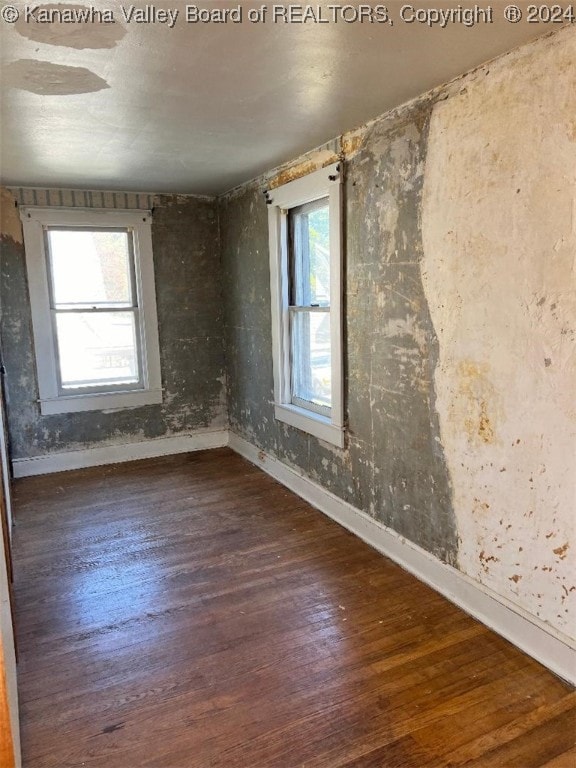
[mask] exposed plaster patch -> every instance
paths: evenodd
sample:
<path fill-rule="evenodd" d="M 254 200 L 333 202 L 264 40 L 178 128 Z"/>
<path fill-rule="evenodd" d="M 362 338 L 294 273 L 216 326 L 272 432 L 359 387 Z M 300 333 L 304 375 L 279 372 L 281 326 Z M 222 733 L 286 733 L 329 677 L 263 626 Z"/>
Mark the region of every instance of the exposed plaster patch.
<path fill-rule="evenodd" d="M 70 14 L 79 13 L 74 18 L 82 18 L 82 13 L 89 20 L 91 10 L 90 6 L 70 4 L 45 4 L 35 6 L 35 13 L 31 18 L 27 19 L 25 14 L 21 14 L 20 18 L 13 28 L 24 37 L 34 41 L 55 46 L 62 46 L 77 49 L 106 49 L 113 48 L 127 33 L 127 29 L 117 22 L 113 23 L 101 23 L 97 20 L 61 23 L 60 21 L 40 22 L 35 19 L 50 18 L 58 19 L 60 12 L 65 11 Z"/>
<path fill-rule="evenodd" d="M 439 439 L 431 376 L 436 360 L 435 338 L 423 293 L 419 264 L 422 252 L 419 215 L 429 104 L 422 109 L 367 126 L 364 144 L 355 144 L 355 154 L 347 165 L 345 182 L 346 222 L 348 373 L 348 442 L 343 451 L 274 420 L 271 358 L 267 208 L 257 184 L 251 183 L 221 199 L 221 237 L 226 296 L 229 412 L 231 429 L 321 483 L 327 489 L 386 524 L 446 562 L 455 563 L 457 544 L 446 469 Z M 324 147 L 269 175 L 273 183 L 282 183 L 341 157 L 339 145 Z"/>
<path fill-rule="evenodd" d="M 274 172 L 274 175 L 269 178 L 269 188 L 273 189 L 296 179 L 300 178 L 335 162 L 339 159 L 338 155 L 334 150 L 328 149 L 320 149 L 305 156 L 304 160 L 288 166 Z"/>
<path fill-rule="evenodd" d="M 458 390 L 458 395 L 451 404 L 452 418 L 456 421 L 461 421 L 471 443 L 479 442 L 489 444 L 495 442 L 495 428 L 493 412 L 497 395 L 488 375 L 489 368 L 488 364 L 479 364 L 473 361 L 463 360 L 459 363 L 458 370 L 459 383 Z"/>
<path fill-rule="evenodd" d="M 415 342 L 419 351 L 423 354 L 427 353 L 428 343 L 426 333 L 419 323 L 416 315 L 408 315 L 404 317 L 392 318 L 387 319 L 382 331 L 384 336 L 393 337 L 407 337 Z M 377 304 L 379 309 L 383 309 L 386 302 L 386 294 L 382 293 L 377 293 Z M 398 352 L 407 356 L 412 354 L 413 350 L 407 347 L 404 347 Z"/>
<path fill-rule="evenodd" d="M 23 245 L 8 237 L 2 237 L 0 253 L 0 302 L 2 309 L 0 330 L 8 376 L 8 416 L 14 458 L 21 458 L 102 445 L 143 440 L 227 426 L 222 329 L 221 277 L 218 257 L 218 233 L 215 201 L 210 200 L 157 196 L 152 226 L 163 387 L 167 395 L 162 404 L 107 412 L 98 411 L 42 417 L 39 413 L 29 305 Z M 116 201 L 124 208 L 128 204 L 138 204 L 138 194 L 129 199 L 120 193 Z M 93 197 L 93 204 L 108 205 L 107 192 Z M 31 201 L 44 199 L 39 190 L 28 190 Z M 79 191 L 79 200 L 92 194 Z"/>
<path fill-rule="evenodd" d="M 3 69 L 3 79 L 8 86 L 30 92 L 39 95 L 70 95 L 96 92 L 108 88 L 108 84 L 105 80 L 86 68 L 55 64 L 48 61 L 43 61 L 32 59 L 21 59 L 6 65 Z"/>
<path fill-rule="evenodd" d="M 15 199 L 9 190 L 0 186 L 0 235 L 3 237 L 9 237 L 16 243 L 23 243 L 23 236 L 21 222 L 18 210 L 15 204 Z"/>
<path fill-rule="evenodd" d="M 346 159 L 350 159 L 358 153 L 364 147 L 367 130 L 367 126 L 363 126 L 347 133 L 342 136 L 342 151 Z"/>
<path fill-rule="evenodd" d="M 566 557 L 567 551 L 569 548 L 569 544 L 567 541 L 565 544 L 553 550 L 554 554 L 556 554 L 560 559 L 564 559 Z"/>
<path fill-rule="evenodd" d="M 425 218 L 425 257 L 411 204 L 420 201 L 419 181 L 423 175 L 424 151 L 418 163 L 386 166 L 394 130 L 425 131 L 430 110 L 463 101 L 495 76 L 515 78 L 527 62 L 568 42 L 575 30 L 565 29 L 533 42 L 352 131 L 333 143 L 334 157 L 345 157 L 347 210 L 348 448 L 333 459 L 339 473 L 334 483 L 323 444 L 278 428 L 271 411 L 272 391 L 267 258 L 266 210 L 260 190 L 288 167 L 305 166 L 309 155 L 234 188 L 221 197 L 224 270 L 227 277 L 230 424 L 235 431 L 280 458 L 305 471 L 346 500 L 398 530 L 414 515 L 414 499 L 432 505 L 416 522 L 423 547 L 452 563 L 456 540 L 443 448 L 436 421 L 435 400 L 440 418 L 459 522 L 460 568 L 513 602 L 566 631 L 574 611 L 576 591 L 570 569 L 541 538 L 554 525 L 553 537 L 573 536 L 572 507 L 573 468 L 567 466 L 566 419 L 575 420 L 574 398 L 564 379 L 573 353 L 573 302 L 567 299 L 573 274 L 564 272 L 569 254 L 574 254 L 574 234 L 553 223 L 557 233 L 535 254 L 530 238 L 517 249 L 501 248 L 508 234 L 534 226 L 529 214 L 547 202 L 542 227 L 550 210 L 562 222 L 576 221 L 570 175 L 565 182 L 558 168 L 563 152 L 555 146 L 557 129 L 565 140 L 574 138 L 574 115 L 548 128 L 560 90 L 572 105 L 575 85 L 565 75 L 573 71 L 574 54 L 569 52 L 560 65 L 565 77 L 555 85 L 556 72 L 547 70 L 548 86 L 542 87 L 537 69 L 528 72 L 540 89 L 536 98 L 528 86 L 520 118 L 506 88 L 488 106 L 476 103 L 462 123 L 448 111 L 440 124 L 433 124 L 432 149 L 436 154 L 445 129 L 444 153 L 433 169 L 436 184 L 446 171 L 465 182 L 452 191 L 459 205 L 457 226 L 453 226 L 453 208 L 441 197 L 434 214 L 444 225 L 441 238 L 431 241 Z M 511 365 L 504 371 L 481 368 L 488 397 L 460 415 L 457 432 L 445 428 L 446 414 L 454 397 L 471 404 L 471 396 L 458 392 L 457 371 L 461 360 L 483 366 L 501 346 Z M 561 288 L 527 330 L 517 301 L 519 290 L 523 309 L 532 286 L 545 283 L 549 265 L 563 273 Z M 525 146 L 516 139 L 532 125 L 532 110 L 539 114 L 535 132 L 546 139 L 538 154 L 544 166 L 517 179 Z M 526 343 L 554 321 L 558 331 L 527 374 Z M 546 178 L 549 151 L 561 190 L 536 189 L 534 183 Z M 481 144 L 477 126 L 495 108 L 494 123 Z M 397 209 L 400 201 L 411 215 L 397 218 L 382 202 L 388 189 L 395 188 L 386 201 Z M 516 391 L 521 379 L 546 385 L 539 393 Z M 414 410 L 416 390 L 425 396 L 430 412 Z M 420 461 L 432 449 L 434 472 L 422 471 Z M 395 447 L 414 449 L 405 467 Z M 422 353 L 414 331 L 423 332 L 428 351 Z M 414 299 L 422 273 L 426 296 Z M 428 300 L 436 333 L 428 328 Z M 418 422 L 419 433 L 407 429 L 409 419 Z M 522 262 L 524 245 L 535 263 Z M 398 266 L 398 280 L 388 277 L 391 266 Z M 411 323 L 416 311 L 423 315 L 423 324 Z M 490 352 L 486 360 L 482 354 L 487 334 Z M 490 147 L 493 132 L 500 146 L 497 152 Z M 431 212 L 432 192 L 422 212 Z M 442 354 L 436 365 L 437 334 Z M 469 151 L 457 168 L 463 145 Z M 450 544 L 439 554 L 438 541 Z M 561 213 L 554 209 L 562 197 Z"/>
<path fill-rule="evenodd" d="M 576 564 L 573 547 L 564 548 L 574 537 L 573 505 L 576 491 L 573 458 L 576 448 L 576 409 L 574 405 L 576 302 L 574 288 L 576 148 L 571 129 L 576 111 L 576 30 L 572 29 L 528 46 L 495 62 L 486 77 L 478 72 L 466 79 L 466 89 L 435 105 L 431 120 L 423 197 L 424 285 L 439 342 L 440 360 L 435 372 L 437 405 L 445 454 L 449 465 L 460 544 L 457 563 L 464 572 L 566 634 L 573 635 L 576 624 L 576 601 L 570 589 Z"/>

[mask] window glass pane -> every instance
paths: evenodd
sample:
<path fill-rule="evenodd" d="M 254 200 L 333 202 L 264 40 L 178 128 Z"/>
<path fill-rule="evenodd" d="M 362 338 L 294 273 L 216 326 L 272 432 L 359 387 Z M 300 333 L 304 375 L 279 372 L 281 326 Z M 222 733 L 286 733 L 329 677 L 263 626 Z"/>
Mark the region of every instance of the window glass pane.
<path fill-rule="evenodd" d="M 331 355 L 330 332 L 330 312 L 313 312 L 299 311 L 291 313 L 292 395 L 293 399 L 297 398 L 319 406 L 330 408 L 331 404 Z"/>
<path fill-rule="evenodd" d="M 326 199 L 292 210 L 292 237 L 293 241 L 292 252 L 292 305 L 307 306 L 313 305 L 330 306 L 330 261 L 329 238 L 329 211 L 328 200 Z"/>
<path fill-rule="evenodd" d="M 126 383 L 134 384 L 139 382 L 138 361 L 134 313 L 114 311 L 93 313 L 56 313 L 56 324 L 62 388 L 71 388 L 94 385 L 116 385 Z"/>
<path fill-rule="evenodd" d="M 113 306 L 132 306 L 132 295 L 129 238 L 131 236 L 127 231 L 85 230 L 75 230 L 49 229 L 48 234 L 54 308 L 70 305 Z"/>

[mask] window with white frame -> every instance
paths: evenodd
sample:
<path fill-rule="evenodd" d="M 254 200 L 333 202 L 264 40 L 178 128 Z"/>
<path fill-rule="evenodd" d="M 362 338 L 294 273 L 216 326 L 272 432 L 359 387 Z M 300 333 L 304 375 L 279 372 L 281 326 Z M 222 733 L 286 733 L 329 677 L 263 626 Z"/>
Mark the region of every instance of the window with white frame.
<path fill-rule="evenodd" d="M 21 208 L 31 305 L 41 412 L 46 414 L 128 407 L 162 402 L 158 333 L 151 235 L 151 215 L 149 211 L 131 210 L 40 208 Z"/>
<path fill-rule="evenodd" d="M 270 260 L 275 406 L 275 418 L 341 447 L 344 445 L 343 414 L 342 330 L 341 183 L 341 164 L 334 164 L 267 192 L 269 212 Z"/>

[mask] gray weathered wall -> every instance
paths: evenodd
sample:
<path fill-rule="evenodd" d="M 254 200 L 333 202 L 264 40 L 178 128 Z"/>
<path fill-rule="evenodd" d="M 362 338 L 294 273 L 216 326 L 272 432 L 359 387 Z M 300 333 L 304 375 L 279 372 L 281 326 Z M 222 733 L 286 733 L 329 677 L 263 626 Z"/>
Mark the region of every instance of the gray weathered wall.
<path fill-rule="evenodd" d="M 341 451 L 274 419 L 268 247 L 267 209 L 259 183 L 251 184 L 221 201 L 220 216 L 225 295 L 230 428 L 289 464 L 296 466 L 334 493 L 373 516 L 443 560 L 455 563 L 456 535 L 448 475 L 443 456 L 434 404 L 433 375 L 437 357 L 437 341 L 426 303 L 419 266 L 423 253 L 420 226 L 421 193 L 430 107 L 425 101 L 406 115 L 374 123 L 360 148 L 346 165 L 346 337 L 348 445 Z M 291 173 L 279 175 L 272 183 L 285 181 Z"/>
<path fill-rule="evenodd" d="M 574 522 L 576 427 L 574 404 L 576 303 L 574 290 L 576 129 L 576 85 L 575 80 L 576 30 L 570 27 L 519 49 L 236 190 L 220 201 L 222 253 L 225 283 L 230 428 L 467 575 L 484 590 L 532 617 L 567 643 L 573 643 L 576 609 Z M 346 338 L 348 445 L 337 450 L 274 419 L 267 220 L 263 191 L 308 173 L 341 157 L 346 169 Z"/>
<path fill-rule="evenodd" d="M 0 305 L 2 309 L 0 332 L 7 375 L 8 418 L 13 459 L 38 456 L 53 452 L 79 449 L 101 444 L 123 443 L 203 430 L 225 428 L 227 421 L 224 386 L 225 373 L 222 331 L 222 302 L 216 201 L 202 198 L 166 196 L 155 197 L 152 233 L 157 299 L 163 394 L 163 404 L 107 412 L 98 411 L 42 416 L 39 409 L 24 251 L 18 213 L 9 192 L 4 190 L 2 196 L 2 222 L 0 246 Z"/>
<path fill-rule="evenodd" d="M 165 399 L 164 405 L 119 412 L 39 417 L 20 225 L 12 204 L 1 206 L 12 214 L 2 226 L 1 332 L 9 372 L 9 417 L 15 459 L 106 442 L 124 442 L 226 425 L 226 398 L 231 429 L 466 574 L 483 589 L 528 615 L 564 640 L 574 635 L 576 608 L 574 517 L 576 426 L 573 392 L 575 374 L 574 214 L 576 153 L 574 60 L 576 56 L 576 29 L 569 28 L 519 49 L 227 195 L 218 201 L 173 197 L 158 199 L 153 229 Z M 262 192 L 339 158 L 345 157 L 346 295 L 346 380 L 347 446 L 341 451 L 274 419 L 267 210 Z M 223 334 L 227 353 L 227 390 L 224 394 Z"/>

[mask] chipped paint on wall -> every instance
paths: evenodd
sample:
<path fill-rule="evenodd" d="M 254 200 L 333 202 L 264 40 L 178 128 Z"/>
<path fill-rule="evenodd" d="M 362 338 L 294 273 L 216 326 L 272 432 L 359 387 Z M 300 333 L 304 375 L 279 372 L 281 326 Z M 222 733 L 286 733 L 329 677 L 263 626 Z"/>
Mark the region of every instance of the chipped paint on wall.
<path fill-rule="evenodd" d="M 22 226 L 19 213 L 17 208 L 15 196 L 6 188 L 0 186 L 0 236 L 11 239 L 16 244 L 22 244 L 23 238 Z"/>
<path fill-rule="evenodd" d="M 229 414 L 232 429 L 343 498 L 447 562 L 455 562 L 457 543 L 446 467 L 442 455 L 432 387 L 437 342 L 427 309 L 419 268 L 422 251 L 419 216 L 429 104 L 407 115 L 371 125 L 346 168 L 347 364 L 348 444 L 342 451 L 274 419 L 270 310 L 267 207 L 256 183 L 221 200 L 220 214 L 225 295 Z M 291 165 L 298 173 L 308 168 L 309 156 Z"/>
<path fill-rule="evenodd" d="M 434 406 L 433 375 L 438 346 L 425 299 L 419 266 L 423 251 L 420 227 L 420 208 L 430 106 L 424 101 L 414 105 L 409 116 L 405 113 L 373 123 L 366 132 L 362 147 L 347 164 L 346 184 L 347 322 L 347 397 L 354 504 L 446 562 L 454 563 L 457 546 L 448 475 L 439 440 L 439 428 Z"/>
<path fill-rule="evenodd" d="M 234 190 L 220 200 L 222 249 L 225 285 L 230 427 L 242 436 L 463 571 L 565 636 L 576 591 L 568 575 L 574 573 L 573 513 L 574 487 L 569 457 L 574 455 L 572 386 L 574 358 L 573 341 L 574 163 L 565 160 L 573 156 L 574 126 L 574 30 L 566 30 L 523 47 L 341 137 L 339 157 L 346 157 L 346 337 L 348 443 L 343 452 L 274 420 L 273 407 L 266 207 L 260 193 L 275 171 Z M 527 62 L 531 87 L 514 85 Z M 535 218 L 532 212 L 544 210 L 543 199 L 555 213 Z M 289 165 L 305 169 L 306 155 Z M 554 57 L 539 71 L 539 58 Z"/>
<path fill-rule="evenodd" d="M 265 187 L 272 189 L 302 177 L 319 169 L 338 161 L 341 151 L 340 139 L 335 139 L 308 152 L 295 160 L 293 159 L 269 171 L 265 176 Z M 246 186 L 242 184 L 242 189 Z"/>
<path fill-rule="evenodd" d="M 39 418 L 32 388 L 33 366 L 22 247 L 12 240 L 1 264 L 11 310 L 3 321 L 3 338 L 19 334 L 24 354 L 15 379 L 21 456 L 71 448 L 79 441 L 125 441 L 127 433 L 138 439 L 211 424 L 225 425 L 228 405 L 230 427 L 247 439 L 465 573 L 561 632 L 567 633 L 574 599 L 573 468 L 575 410 L 571 395 L 574 376 L 574 144 L 575 138 L 574 29 L 532 44 L 460 78 L 230 192 L 219 200 L 221 259 L 219 264 L 214 202 L 161 198 L 154 225 L 161 255 L 157 277 L 165 391 L 163 409 L 98 415 L 94 420 Z M 267 209 L 261 189 L 287 181 L 346 156 L 346 394 L 348 429 L 346 450 L 335 448 L 274 419 L 269 283 Z M 227 377 L 223 371 L 219 282 L 224 281 Z M 207 269 L 210 290 L 197 278 Z M 197 356 L 215 354 L 211 363 Z"/>
<path fill-rule="evenodd" d="M 571 32 L 537 42 L 493 64 L 485 77 L 470 79 L 465 89 L 435 107 L 431 118 L 422 213 L 424 242 L 423 275 L 428 303 L 438 338 L 440 356 L 434 379 L 443 447 L 449 465 L 460 545 L 458 563 L 462 571 L 565 634 L 573 636 L 576 625 L 576 560 L 574 504 L 576 496 L 576 409 L 574 405 L 576 309 L 574 281 L 576 174 L 576 137 L 573 130 L 576 111 L 576 35 Z"/>
<path fill-rule="evenodd" d="M 101 445 L 131 442 L 225 427 L 227 423 L 225 392 L 225 370 L 222 331 L 222 304 L 217 212 L 215 200 L 176 196 L 157 196 L 155 200 L 152 230 L 162 376 L 163 404 L 137 408 L 42 416 L 39 407 L 24 249 L 21 238 L 16 242 L 3 228 L 0 243 L 1 338 L 7 373 L 7 407 L 13 459 L 18 459 Z M 108 193 L 86 193 L 87 199 L 109 201 Z M 42 190 L 27 193 L 38 201 L 43 198 Z M 11 194 L 4 190 L 2 202 Z"/>
<path fill-rule="evenodd" d="M 289 182 L 300 178 L 336 161 L 338 157 L 330 152 L 326 152 L 318 155 L 311 159 L 303 161 L 303 162 L 279 172 L 274 178 L 270 180 L 269 187 L 271 189 L 281 186 Z"/>
<path fill-rule="evenodd" d="M 343 135 L 341 143 L 341 148 L 343 156 L 347 159 L 351 159 L 357 152 L 361 150 L 364 145 L 367 132 L 367 126 L 364 126 L 348 132 Z"/>

